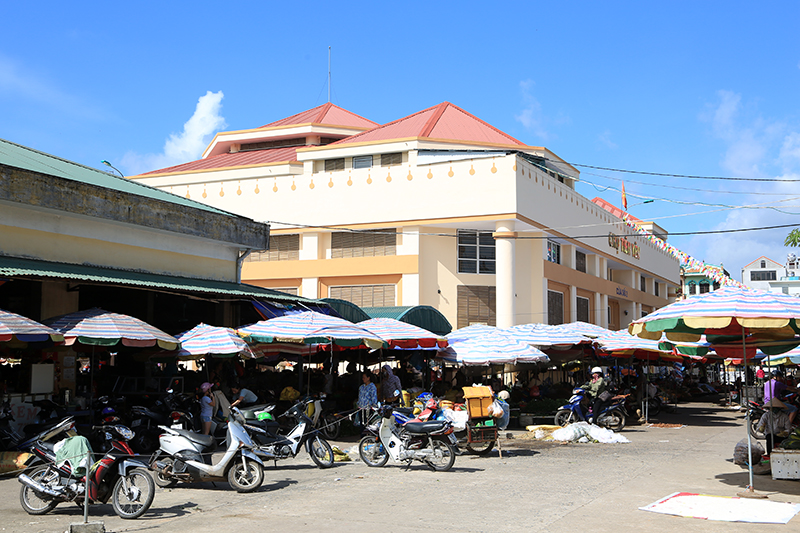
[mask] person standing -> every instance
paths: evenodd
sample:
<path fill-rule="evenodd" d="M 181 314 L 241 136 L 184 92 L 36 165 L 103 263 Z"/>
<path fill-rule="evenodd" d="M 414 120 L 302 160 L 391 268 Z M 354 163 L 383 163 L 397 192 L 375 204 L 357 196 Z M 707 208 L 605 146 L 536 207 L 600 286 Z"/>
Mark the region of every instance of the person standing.
<path fill-rule="evenodd" d="M 385 403 L 392 403 L 399 402 L 401 406 L 403 405 L 402 386 L 399 379 L 392 371 L 391 367 L 385 364 L 382 368 L 382 372 L 383 378 L 381 384 L 381 397 Z"/>
<path fill-rule="evenodd" d="M 361 427 L 364 423 L 369 415 L 364 410 L 378 406 L 378 399 L 376 386 L 372 381 L 372 373 L 368 371 L 362 372 L 362 384 L 359 388 L 358 393 L 358 397 L 356 405 L 360 410 L 356 413 L 354 423 L 357 427 Z"/>
<path fill-rule="evenodd" d="M 771 399 L 775 398 L 779 400 L 781 395 L 784 391 L 796 392 L 800 392 L 797 388 L 790 387 L 786 384 L 783 372 L 779 369 L 772 370 L 772 378 L 764 384 L 764 400 L 765 404 L 769 403 Z M 794 422 L 798 410 L 796 406 L 781 402 L 784 410 L 788 414 L 790 422 Z"/>
<path fill-rule="evenodd" d="M 207 435 L 210 433 L 213 411 L 216 404 L 211 392 L 213 385 L 208 382 L 204 382 L 200 387 L 203 394 L 201 398 L 201 408 L 200 415 L 202 426 L 202 434 Z"/>

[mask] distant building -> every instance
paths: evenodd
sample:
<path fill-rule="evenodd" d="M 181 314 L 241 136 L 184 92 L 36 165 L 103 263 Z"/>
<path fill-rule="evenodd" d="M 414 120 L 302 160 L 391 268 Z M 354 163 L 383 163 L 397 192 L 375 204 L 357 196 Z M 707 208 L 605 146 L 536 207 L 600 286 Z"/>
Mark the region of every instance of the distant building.
<path fill-rule="evenodd" d="M 685 297 L 708 293 L 716 290 L 720 288 L 720 283 L 708 276 L 708 270 L 713 270 L 730 277 L 730 274 L 724 269 L 722 265 L 717 266 L 705 263 L 703 269 L 691 267 L 681 266 L 682 292 Z"/>
<path fill-rule="evenodd" d="M 767 291 L 772 291 L 770 282 L 774 282 L 786 276 L 786 268 L 779 263 L 764 256 L 762 256 L 757 259 L 749 263 L 742 268 L 742 276 L 741 280 L 743 284 L 751 288 Z M 790 255 L 792 267 L 790 277 L 800 273 L 800 269 L 796 269 L 797 258 L 792 254 Z"/>

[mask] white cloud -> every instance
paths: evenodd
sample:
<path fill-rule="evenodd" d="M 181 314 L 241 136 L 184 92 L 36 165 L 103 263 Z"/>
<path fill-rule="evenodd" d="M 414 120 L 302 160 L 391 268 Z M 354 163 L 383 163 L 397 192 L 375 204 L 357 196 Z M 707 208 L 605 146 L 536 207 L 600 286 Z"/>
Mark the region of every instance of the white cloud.
<path fill-rule="evenodd" d="M 133 175 L 177 165 L 199 159 L 208 143 L 216 132 L 226 127 L 226 122 L 220 112 L 222 107 L 221 102 L 224 96 L 222 91 L 214 93 L 209 91 L 199 99 L 194 113 L 184 125 L 182 133 L 171 133 L 164 145 L 163 152 L 159 154 L 139 154 L 129 151 L 122 159 L 121 166 L 126 169 L 126 175 Z"/>
<path fill-rule="evenodd" d="M 31 101 L 38 105 L 42 105 L 64 114 L 72 116 L 77 116 L 82 119 L 99 120 L 106 118 L 106 114 L 93 105 L 79 98 L 60 89 L 57 82 L 47 80 L 45 75 L 33 71 L 27 65 L 23 65 L 6 56 L 0 54 L 0 96 L 6 95 L 17 101 Z"/>
<path fill-rule="evenodd" d="M 617 149 L 618 145 L 611 140 L 611 131 L 607 129 L 598 136 L 598 140 L 605 146 L 610 149 Z"/>
<path fill-rule="evenodd" d="M 522 100 L 525 107 L 515 118 L 518 121 L 527 129 L 543 140 L 547 140 L 551 137 L 544 125 L 544 118 L 541 110 L 541 106 L 537 99 L 533 96 L 532 91 L 535 84 L 533 80 L 528 79 L 520 82 L 520 88 L 522 95 Z"/>

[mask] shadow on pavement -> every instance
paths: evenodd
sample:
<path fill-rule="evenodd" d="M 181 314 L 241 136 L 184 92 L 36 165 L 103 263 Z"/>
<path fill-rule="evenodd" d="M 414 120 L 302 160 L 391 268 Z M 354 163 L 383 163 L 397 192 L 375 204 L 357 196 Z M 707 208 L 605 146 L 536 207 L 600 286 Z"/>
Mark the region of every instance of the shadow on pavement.
<path fill-rule="evenodd" d="M 767 494 L 774 493 L 779 493 L 793 495 L 800 495 L 800 483 L 796 480 L 776 480 L 772 479 L 771 474 L 765 475 L 754 475 L 753 479 L 754 491 Z M 716 475 L 715 479 L 733 487 L 737 487 L 743 490 L 749 485 L 749 471 L 745 467 L 739 472 L 729 472 Z"/>

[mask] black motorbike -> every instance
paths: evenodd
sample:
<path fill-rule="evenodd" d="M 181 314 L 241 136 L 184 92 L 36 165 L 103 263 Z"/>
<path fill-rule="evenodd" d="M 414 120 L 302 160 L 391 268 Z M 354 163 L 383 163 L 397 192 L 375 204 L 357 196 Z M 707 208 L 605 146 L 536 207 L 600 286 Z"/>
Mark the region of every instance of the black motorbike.
<path fill-rule="evenodd" d="M 136 519 L 148 510 L 154 498 L 155 486 L 145 463 L 138 459 L 126 441 L 133 437 L 133 433 L 123 425 L 109 426 L 96 426 L 91 429 L 100 432 L 109 443 L 108 450 L 97 463 L 79 467 L 80 460 L 58 464 L 54 445 L 38 439 L 30 450 L 45 463 L 26 474 L 20 474 L 17 479 L 21 482 L 20 502 L 24 510 L 31 515 L 46 514 L 62 502 L 75 502 L 82 506 L 88 494 L 89 503 L 106 503 L 111 499 L 114 512 L 123 519 Z M 70 464 L 77 466 L 74 473 Z"/>
<path fill-rule="evenodd" d="M 244 427 L 257 446 L 253 451 L 263 459 L 272 460 L 278 460 L 296 456 L 304 446 L 314 463 L 321 468 L 327 468 L 333 466 L 334 458 L 332 447 L 320 434 L 319 430 L 314 430 L 312 421 L 306 414 L 306 408 L 311 399 L 298 402 L 279 417 L 296 422 L 294 426 L 286 432 L 282 431 L 279 423 L 268 413 L 273 409 L 275 405 L 263 406 L 262 410 L 242 410 L 246 422 Z M 263 414 L 261 419 L 257 418 L 259 413 Z"/>
<path fill-rule="evenodd" d="M 133 406 L 130 410 L 130 429 L 135 433 L 131 443 L 132 448 L 140 453 L 147 454 L 154 452 L 159 446 L 159 435 L 162 433 L 158 426 L 168 426 L 176 429 L 197 430 L 190 406 L 192 400 L 191 395 L 179 394 L 172 389 L 168 389 L 166 395 L 155 402 L 151 408 L 143 406 Z"/>
<path fill-rule="evenodd" d="M 6 399 L 0 408 L 0 450 L 19 451 L 27 451 L 36 440 L 44 434 L 46 434 L 53 428 L 60 425 L 68 417 L 64 416 L 59 418 L 48 419 L 45 421 L 27 425 L 20 431 L 14 427 L 15 420 L 9 399 Z M 74 432 L 74 420 L 71 426 Z"/>

